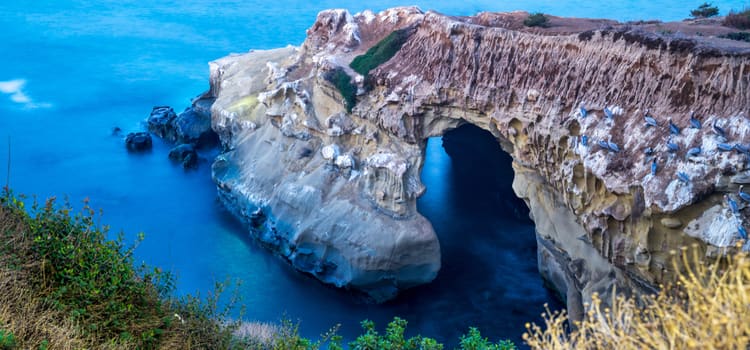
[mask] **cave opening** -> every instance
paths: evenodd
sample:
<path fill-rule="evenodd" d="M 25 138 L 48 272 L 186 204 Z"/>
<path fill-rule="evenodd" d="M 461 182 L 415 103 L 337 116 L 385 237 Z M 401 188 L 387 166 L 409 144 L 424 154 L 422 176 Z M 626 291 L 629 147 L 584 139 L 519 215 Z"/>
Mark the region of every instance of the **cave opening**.
<path fill-rule="evenodd" d="M 545 287 L 537 267 L 536 238 L 534 224 L 529 217 L 529 210 L 524 201 L 516 196 L 512 188 L 513 178 L 512 159 L 489 132 L 471 124 L 465 124 L 439 137 L 429 139 L 426 148 L 426 159 L 420 176 L 428 191 L 418 200 L 418 209 L 432 224 L 440 240 L 442 259 L 442 268 L 435 281 L 427 286 L 417 288 L 422 298 L 426 292 L 437 299 L 452 301 L 444 305 L 446 317 L 441 320 L 441 326 L 454 328 L 437 330 L 447 332 L 480 325 L 482 333 L 492 339 L 510 338 L 518 344 L 526 322 L 540 322 L 545 302 L 554 310 L 564 308 L 563 304 Z"/>

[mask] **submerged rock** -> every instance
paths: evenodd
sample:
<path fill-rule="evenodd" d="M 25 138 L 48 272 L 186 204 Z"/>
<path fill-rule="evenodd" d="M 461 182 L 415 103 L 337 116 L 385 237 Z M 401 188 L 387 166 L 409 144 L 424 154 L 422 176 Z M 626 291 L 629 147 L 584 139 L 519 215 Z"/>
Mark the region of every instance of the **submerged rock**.
<path fill-rule="evenodd" d="M 744 154 L 717 151 L 717 143 L 747 143 L 750 131 L 745 113 L 750 109 L 750 70 L 744 69 L 750 56 L 750 43 L 723 44 L 707 37 L 666 36 L 655 25 L 625 25 L 613 21 L 551 18 L 552 27 L 528 29 L 522 25 L 526 13 L 482 13 L 473 17 L 451 17 L 410 7 L 352 15 L 343 10 L 321 11 L 302 46 L 232 55 L 210 63 L 211 124 L 227 151 L 215 160 L 212 171 L 223 204 L 246 224 L 252 236 L 298 269 L 332 285 L 362 291 L 378 302 L 394 297 L 399 291 L 434 279 L 441 264 L 439 242 L 430 223 L 416 211 L 416 199 L 426 190 L 420 180 L 426 140 L 469 122 L 491 132 L 513 159 L 515 193 L 527 202 L 536 226 L 540 273 L 566 299 L 573 318 L 584 314 L 583 306 L 595 292 L 607 301 L 614 289 L 636 293 L 649 292 L 672 277 L 669 251 L 696 242 L 708 251 L 712 246 L 732 247 L 737 240 L 736 225 L 704 225 L 724 220 L 722 210 L 713 209 L 725 192 L 735 192 L 741 174 L 750 173 Z M 400 50 L 362 77 L 347 64 L 397 29 L 409 34 Z M 347 74 L 356 85 L 356 104 L 349 114 L 340 87 L 325 79 L 333 70 Z M 691 109 L 708 126 L 718 120 L 729 140 L 722 140 L 708 128 L 687 128 Z M 645 110 L 659 123 L 646 129 L 642 122 Z M 700 146 L 700 161 L 685 155 L 685 150 Z M 668 119 L 682 129 L 669 140 Z M 666 28 L 689 28 L 688 22 L 658 24 Z M 693 181 L 684 184 L 674 175 L 687 173 Z M 660 168 L 654 175 L 650 169 L 655 157 Z M 679 146 L 676 152 L 668 152 L 667 141 Z M 578 143 L 583 134 L 590 142 Z"/>
<path fill-rule="evenodd" d="M 152 146 L 152 140 L 151 135 L 147 132 L 138 132 L 136 133 L 129 133 L 126 137 L 125 141 L 126 147 L 129 151 L 140 152 L 144 151 L 151 150 Z"/>
<path fill-rule="evenodd" d="M 198 156 L 196 151 L 193 145 L 189 144 L 182 144 L 177 146 L 170 150 L 169 155 L 169 159 L 175 162 L 178 162 L 182 164 L 183 168 L 187 169 L 192 168 L 196 168 L 198 165 Z"/>

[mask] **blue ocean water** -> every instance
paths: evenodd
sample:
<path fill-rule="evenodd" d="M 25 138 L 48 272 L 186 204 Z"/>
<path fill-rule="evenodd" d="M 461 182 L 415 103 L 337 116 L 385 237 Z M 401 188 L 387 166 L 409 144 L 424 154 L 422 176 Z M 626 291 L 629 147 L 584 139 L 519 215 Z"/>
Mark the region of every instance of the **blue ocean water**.
<path fill-rule="evenodd" d="M 396 314 L 410 321 L 410 330 L 452 342 L 470 325 L 478 326 L 486 336 L 519 339 L 524 322 L 537 317 L 543 302 L 551 300 L 536 274 L 533 231 L 518 203 L 510 202 L 508 163 L 500 151 L 482 155 L 496 159 L 503 180 L 492 191 L 471 186 L 492 180 L 475 177 L 479 171 L 472 170 L 474 152 L 460 151 L 481 144 L 478 130 L 458 131 L 451 138 L 430 140 L 423 179 L 428 188 L 418 207 L 434 223 L 444 249 L 444 269 L 434 284 L 412 290 L 397 301 L 384 305 L 361 305 L 345 294 L 323 286 L 295 272 L 251 243 L 241 226 L 217 204 L 207 154 L 199 170 L 186 172 L 166 160 L 168 146 L 157 140 L 152 154 L 132 155 L 124 151 L 122 138 L 110 135 L 115 125 L 127 132 L 143 129 L 142 122 L 152 106 L 167 104 L 179 109 L 207 87 L 207 62 L 227 54 L 300 43 L 319 10 L 330 8 L 348 8 L 353 12 L 412 4 L 450 14 L 469 15 L 481 11 L 529 10 L 567 16 L 601 17 L 622 20 L 649 18 L 679 20 L 702 1 L 691 3 L 674 0 L 608 2 L 596 1 L 413 1 L 310 1 L 263 2 L 254 0 L 108 1 L 62 0 L 0 1 L 0 165 L 9 161 L 4 146 L 9 137 L 12 148 L 10 184 L 15 191 L 42 197 L 67 195 L 74 204 L 89 196 L 94 207 L 104 209 L 103 221 L 133 237 L 139 232 L 146 232 L 146 239 L 137 251 L 138 259 L 176 272 L 179 293 L 205 292 L 226 276 L 243 280 L 240 291 L 248 308 L 247 320 L 276 321 L 282 316 L 301 321 L 302 333 L 312 337 L 341 322 L 343 335 L 350 337 L 358 331 L 358 322 L 367 317 L 382 324 Z M 724 12 L 750 5 L 747 0 L 713 1 Z M 492 206 L 504 206 L 520 210 L 520 215 L 498 216 Z"/>

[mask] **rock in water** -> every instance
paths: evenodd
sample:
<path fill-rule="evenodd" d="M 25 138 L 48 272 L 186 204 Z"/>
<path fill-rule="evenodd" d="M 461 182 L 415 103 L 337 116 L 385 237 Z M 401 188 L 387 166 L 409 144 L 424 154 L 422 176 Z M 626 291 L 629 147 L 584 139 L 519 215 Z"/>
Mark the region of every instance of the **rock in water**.
<path fill-rule="evenodd" d="M 126 137 L 125 141 L 126 147 L 129 151 L 140 152 L 150 150 L 152 147 L 152 140 L 151 135 L 147 132 L 139 132 L 135 133 L 129 133 Z"/>
<path fill-rule="evenodd" d="M 183 112 L 177 115 L 171 107 L 165 106 L 155 106 L 147 120 L 149 131 L 160 137 L 170 142 L 181 144 L 189 143 L 195 145 L 197 148 L 214 146 L 218 141 L 218 137 L 213 131 L 211 127 L 210 105 L 212 100 L 207 101 L 204 99 L 198 98 L 191 107 L 186 108 Z"/>
<path fill-rule="evenodd" d="M 750 110 L 750 77 L 746 68 L 750 44 L 720 42 L 701 37 L 656 35 L 657 25 L 630 26 L 611 21 L 557 18 L 555 27 L 529 30 L 519 26 L 525 13 L 481 13 L 473 17 L 452 17 L 408 7 L 352 15 L 344 10 L 321 11 L 302 46 L 232 55 L 210 63 L 211 124 L 227 150 L 217 158 L 211 169 L 221 200 L 229 210 L 246 223 L 251 236 L 295 267 L 329 284 L 363 292 L 378 302 L 392 298 L 401 290 L 433 280 L 440 266 L 440 246 L 431 224 L 416 210 L 416 199 L 426 190 L 419 177 L 427 138 L 437 136 L 468 122 L 490 131 L 513 158 L 514 192 L 528 203 L 536 227 L 540 273 L 567 299 L 568 310 L 579 315 L 595 292 L 610 301 L 612 289 L 647 293 L 670 278 L 669 251 L 699 240 L 706 248 L 731 246 L 737 236 L 737 226 L 722 216 L 721 191 L 729 192 L 729 178 L 750 174 L 744 153 L 715 151 L 716 142 L 746 142 L 742 139 L 721 141 L 706 127 L 675 135 L 673 153 L 668 153 L 663 128 L 643 128 L 643 106 L 651 106 L 653 115 L 671 116 L 675 125 L 688 125 L 687 109 L 706 116 L 706 124 L 720 119 L 726 130 L 745 130 L 745 116 L 736 112 Z M 369 56 L 366 75 L 361 75 L 347 64 L 379 43 L 398 37 L 404 44 Z M 571 147 L 580 134 L 591 140 L 609 140 L 623 150 L 616 156 L 585 147 Z M 591 106 L 607 106 L 613 120 L 592 116 L 578 119 L 580 100 Z M 704 145 L 700 158 L 685 157 L 682 149 Z M 653 156 L 658 157 L 658 177 L 649 175 Z M 658 24 L 679 30 L 688 24 L 677 22 Z M 676 174 L 690 174 L 690 185 L 682 184 Z"/>
<path fill-rule="evenodd" d="M 198 156 L 196 151 L 193 145 L 189 144 L 182 144 L 177 146 L 170 150 L 169 154 L 169 158 L 173 161 L 178 162 L 182 164 L 183 168 L 187 169 L 192 168 L 196 168 L 198 164 Z"/>
<path fill-rule="evenodd" d="M 174 120 L 177 116 L 172 108 L 168 106 L 155 106 L 152 110 L 150 115 L 147 120 L 147 123 L 149 131 L 162 138 L 173 141 L 175 137 L 173 123 Z"/>
<path fill-rule="evenodd" d="M 211 128 L 211 119 L 210 114 L 198 113 L 193 107 L 189 107 L 175 118 L 173 122 L 175 137 L 175 142 L 180 143 L 191 143 L 200 148 L 217 144 L 217 137 Z"/>

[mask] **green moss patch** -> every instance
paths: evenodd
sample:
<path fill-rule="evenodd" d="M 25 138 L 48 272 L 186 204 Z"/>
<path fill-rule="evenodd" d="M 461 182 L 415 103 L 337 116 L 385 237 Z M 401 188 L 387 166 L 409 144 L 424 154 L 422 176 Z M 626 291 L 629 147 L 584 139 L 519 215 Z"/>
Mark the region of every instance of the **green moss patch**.
<path fill-rule="evenodd" d="M 410 31 L 407 29 L 401 29 L 393 32 L 368 50 L 365 54 L 355 57 L 353 61 L 349 64 L 351 68 L 360 74 L 366 75 L 373 69 L 389 60 L 399 51 L 410 35 Z"/>
<path fill-rule="evenodd" d="M 356 96 L 357 88 L 356 84 L 352 83 L 351 77 L 343 70 L 345 69 L 339 67 L 326 73 L 327 74 L 323 77 L 328 81 L 333 84 L 345 99 L 345 105 L 348 112 L 351 112 L 356 103 Z"/>

